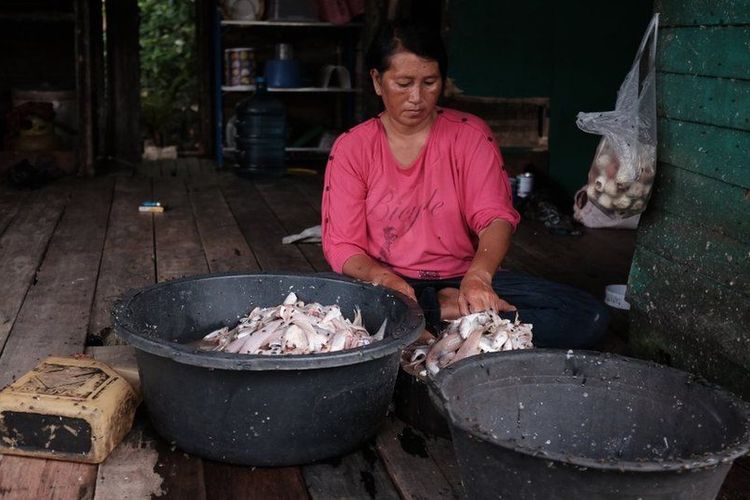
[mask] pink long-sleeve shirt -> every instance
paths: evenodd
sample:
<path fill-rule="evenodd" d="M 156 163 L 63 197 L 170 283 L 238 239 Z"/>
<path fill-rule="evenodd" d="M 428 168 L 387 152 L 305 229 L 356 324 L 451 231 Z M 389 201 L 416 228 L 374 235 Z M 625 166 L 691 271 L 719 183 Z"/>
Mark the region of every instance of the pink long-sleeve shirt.
<path fill-rule="evenodd" d="M 382 122 L 377 118 L 370 119 L 340 136 L 334 144 L 326 170 L 322 208 L 322 237 L 324 254 L 332 268 L 339 274 L 348 258 L 364 253 L 402 276 L 422 279 L 441 279 L 461 276 L 466 273 L 475 254 L 478 233 L 496 219 L 506 220 L 515 228 L 520 218 L 513 206 L 508 178 L 504 170 L 501 154 L 487 125 L 476 116 L 448 109 L 440 109 L 425 144 L 414 162 L 406 168 L 401 167 L 391 151 Z"/>

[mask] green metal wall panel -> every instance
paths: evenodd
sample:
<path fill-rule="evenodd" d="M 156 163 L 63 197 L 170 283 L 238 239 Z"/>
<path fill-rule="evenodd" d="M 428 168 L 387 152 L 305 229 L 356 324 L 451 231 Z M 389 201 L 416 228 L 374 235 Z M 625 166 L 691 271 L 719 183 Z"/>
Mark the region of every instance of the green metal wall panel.
<path fill-rule="evenodd" d="M 655 11 L 661 13 L 661 24 L 666 27 L 673 26 L 728 25 L 735 24 L 750 24 L 750 0 L 655 0 Z"/>
<path fill-rule="evenodd" d="M 659 140 L 658 157 L 660 161 L 743 188 L 750 188 L 750 132 L 663 118 L 658 120 L 658 134 Z"/>
<path fill-rule="evenodd" d="M 729 27 L 711 27 L 703 29 L 696 29 L 692 27 L 668 28 L 661 30 L 659 37 L 659 45 L 657 59 L 657 68 L 662 71 L 698 75 L 750 79 L 750 65 L 747 61 L 750 57 L 750 26 L 731 26 Z"/>

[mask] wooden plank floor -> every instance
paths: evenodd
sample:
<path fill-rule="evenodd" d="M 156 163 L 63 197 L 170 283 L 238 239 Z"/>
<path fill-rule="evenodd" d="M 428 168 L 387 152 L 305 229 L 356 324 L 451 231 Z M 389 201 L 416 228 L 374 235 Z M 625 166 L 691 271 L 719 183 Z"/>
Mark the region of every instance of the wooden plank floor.
<path fill-rule="evenodd" d="M 94 179 L 67 179 L 31 193 L 0 188 L 0 387 L 13 380 L 46 355 L 83 353 L 86 342 L 97 342 L 111 333 L 110 312 L 112 301 L 126 290 L 177 277 L 210 272 L 272 270 L 329 271 L 319 245 L 281 245 L 281 237 L 319 223 L 322 186 L 320 176 L 290 176 L 278 182 L 252 182 L 216 172 L 208 160 L 191 159 L 145 163 L 132 171 L 122 171 Z M 388 420 L 376 439 L 348 456 L 302 467 L 268 468 L 239 467 L 207 461 L 186 454 L 164 442 L 155 433 L 142 409 L 130 434 L 102 465 L 95 466 L 0 455 L 0 499 L 52 498 L 60 499 L 221 498 L 456 498 L 461 496 L 460 480 L 449 440 L 424 436 L 394 418 Z M 578 238 L 549 235 L 540 223 L 524 222 L 515 236 L 505 267 L 574 285 L 601 296 L 606 283 L 626 283 L 634 242 L 633 232 L 591 231 Z M 168 208 L 164 214 L 140 214 L 136 205 L 147 199 L 161 200 Z M 747 474 L 733 471 L 730 479 L 740 486 L 746 483 Z M 622 341 L 608 343 L 609 348 L 621 349 Z"/>

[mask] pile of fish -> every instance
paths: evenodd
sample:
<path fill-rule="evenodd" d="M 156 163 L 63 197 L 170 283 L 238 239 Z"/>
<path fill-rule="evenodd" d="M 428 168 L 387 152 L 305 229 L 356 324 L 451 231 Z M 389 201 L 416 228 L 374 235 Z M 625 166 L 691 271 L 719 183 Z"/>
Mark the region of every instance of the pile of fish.
<path fill-rule="evenodd" d="M 318 303 L 304 304 L 292 291 L 280 306 L 263 308 L 256 307 L 233 328 L 224 327 L 208 334 L 198 343 L 198 348 L 203 350 L 245 354 L 276 355 L 326 353 L 365 346 L 384 337 L 386 320 L 375 335 L 370 335 L 364 327 L 360 310 L 356 309 L 354 321 L 350 321 L 344 317 L 338 305 L 324 306 Z"/>
<path fill-rule="evenodd" d="M 407 360 L 406 366 L 419 376 L 435 375 L 442 368 L 467 357 L 483 353 L 532 348 L 532 324 L 520 323 L 517 316 L 514 322 L 501 318 L 496 312 L 485 311 L 464 316 L 449 323 L 439 340 L 423 345 L 413 347 Z"/>

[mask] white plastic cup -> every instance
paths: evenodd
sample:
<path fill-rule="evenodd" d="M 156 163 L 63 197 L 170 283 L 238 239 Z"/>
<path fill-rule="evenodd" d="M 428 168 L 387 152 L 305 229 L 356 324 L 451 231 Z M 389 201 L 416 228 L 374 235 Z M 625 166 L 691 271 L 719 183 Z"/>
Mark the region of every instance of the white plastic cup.
<path fill-rule="evenodd" d="M 605 286 L 605 297 L 604 301 L 607 305 L 617 309 L 628 310 L 630 309 L 630 304 L 626 301 L 625 296 L 627 289 L 627 285 L 618 284 Z"/>

